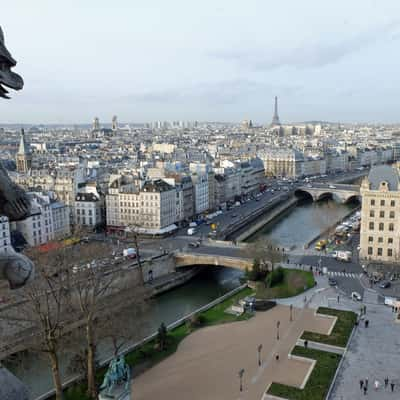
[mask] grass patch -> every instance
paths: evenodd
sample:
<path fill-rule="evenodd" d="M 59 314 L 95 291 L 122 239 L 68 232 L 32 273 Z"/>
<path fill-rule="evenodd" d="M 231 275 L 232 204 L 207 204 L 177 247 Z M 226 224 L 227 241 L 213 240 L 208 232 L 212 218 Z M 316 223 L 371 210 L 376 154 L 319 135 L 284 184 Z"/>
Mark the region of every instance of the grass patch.
<path fill-rule="evenodd" d="M 269 288 L 265 286 L 264 282 L 258 282 L 256 289 L 256 297 L 262 299 L 286 298 L 295 296 L 301 293 L 310 288 L 314 287 L 315 283 L 314 277 L 312 272 L 290 269 L 283 269 L 284 276 L 282 282 L 273 287 Z"/>
<path fill-rule="evenodd" d="M 249 319 L 252 315 L 247 313 L 237 316 L 225 313 L 226 309 L 237 302 L 241 299 L 255 292 L 250 288 L 244 288 L 244 289 L 206 311 L 199 314 L 199 320 L 201 323 L 196 329 L 187 324 L 183 324 L 175 328 L 168 332 L 165 349 L 162 351 L 158 348 L 156 339 L 149 341 L 140 347 L 125 355 L 125 359 L 128 365 L 135 367 L 135 371 L 143 371 L 150 368 L 163 360 L 175 352 L 180 342 L 187 336 L 195 330 L 204 327 L 212 325 Z M 91 400 L 86 394 L 86 386 L 83 382 L 72 386 L 65 391 L 65 400 Z M 107 368 L 103 367 L 97 371 L 96 378 L 100 386 Z"/>
<path fill-rule="evenodd" d="M 341 347 L 346 347 L 347 343 L 357 319 L 357 315 L 353 312 L 340 310 L 329 308 L 323 307 L 319 307 L 317 312 L 321 314 L 336 316 L 337 320 L 333 329 L 330 335 L 319 334 L 314 332 L 306 331 L 303 334 L 301 338 L 308 340 Z"/>
<path fill-rule="evenodd" d="M 268 391 L 268 394 L 282 397 L 289 400 L 324 400 L 326 396 L 335 373 L 341 358 L 341 356 L 337 354 L 325 352 L 318 350 L 296 346 L 291 353 L 294 355 L 301 356 L 316 360 L 317 362 L 308 380 L 304 389 L 301 389 L 277 383 L 272 383 Z"/>

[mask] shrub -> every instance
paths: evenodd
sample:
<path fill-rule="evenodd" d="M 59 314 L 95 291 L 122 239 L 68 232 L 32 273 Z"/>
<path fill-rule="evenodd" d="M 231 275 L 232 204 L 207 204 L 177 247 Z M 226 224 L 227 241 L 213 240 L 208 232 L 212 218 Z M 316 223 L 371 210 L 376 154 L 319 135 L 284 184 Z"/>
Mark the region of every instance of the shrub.
<path fill-rule="evenodd" d="M 271 272 L 267 277 L 267 278 L 266 282 L 268 287 L 273 287 L 278 285 L 282 283 L 284 279 L 285 273 L 284 275 L 284 271 L 282 267 L 278 267 L 278 268 Z"/>

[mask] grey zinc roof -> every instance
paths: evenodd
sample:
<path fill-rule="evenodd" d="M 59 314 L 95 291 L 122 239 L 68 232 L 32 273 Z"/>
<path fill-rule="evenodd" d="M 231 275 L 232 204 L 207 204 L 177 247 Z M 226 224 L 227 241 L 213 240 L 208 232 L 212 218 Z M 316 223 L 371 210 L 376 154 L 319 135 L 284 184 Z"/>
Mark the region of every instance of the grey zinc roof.
<path fill-rule="evenodd" d="M 389 166 L 385 165 L 380 165 L 382 166 L 377 166 L 372 168 L 368 176 L 368 179 L 370 183 L 370 190 L 379 190 L 380 183 L 384 181 L 388 183 L 388 188 L 390 191 L 394 191 L 398 190 L 399 182 L 399 176 L 397 170 Z"/>

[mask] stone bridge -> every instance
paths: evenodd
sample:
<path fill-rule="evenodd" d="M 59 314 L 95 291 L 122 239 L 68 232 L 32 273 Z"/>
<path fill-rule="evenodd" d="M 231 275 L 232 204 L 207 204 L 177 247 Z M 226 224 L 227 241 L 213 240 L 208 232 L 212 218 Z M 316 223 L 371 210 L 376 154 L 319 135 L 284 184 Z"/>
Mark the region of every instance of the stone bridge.
<path fill-rule="evenodd" d="M 329 198 L 331 198 L 341 203 L 346 203 L 355 200 L 361 201 L 360 192 L 360 187 L 356 185 L 342 184 L 312 184 L 312 186 L 305 185 L 300 187 L 294 192 L 297 197 L 301 197 L 305 195 L 308 195 L 312 197 L 313 201 L 317 201 Z"/>
<path fill-rule="evenodd" d="M 246 268 L 250 270 L 253 264 L 253 259 L 231 255 L 222 255 L 210 254 L 191 252 L 179 252 L 175 254 L 175 262 L 176 268 L 192 266 L 203 266 L 208 265 L 224 267 L 233 268 L 238 269 L 245 270 Z"/>

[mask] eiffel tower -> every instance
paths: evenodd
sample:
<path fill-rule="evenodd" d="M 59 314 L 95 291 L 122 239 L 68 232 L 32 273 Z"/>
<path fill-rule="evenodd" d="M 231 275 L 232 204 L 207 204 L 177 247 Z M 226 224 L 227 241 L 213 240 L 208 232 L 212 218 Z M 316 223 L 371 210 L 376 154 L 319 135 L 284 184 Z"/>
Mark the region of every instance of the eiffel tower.
<path fill-rule="evenodd" d="M 279 126 L 281 125 L 278 114 L 278 99 L 276 95 L 275 97 L 274 112 L 271 124 L 271 126 Z"/>

